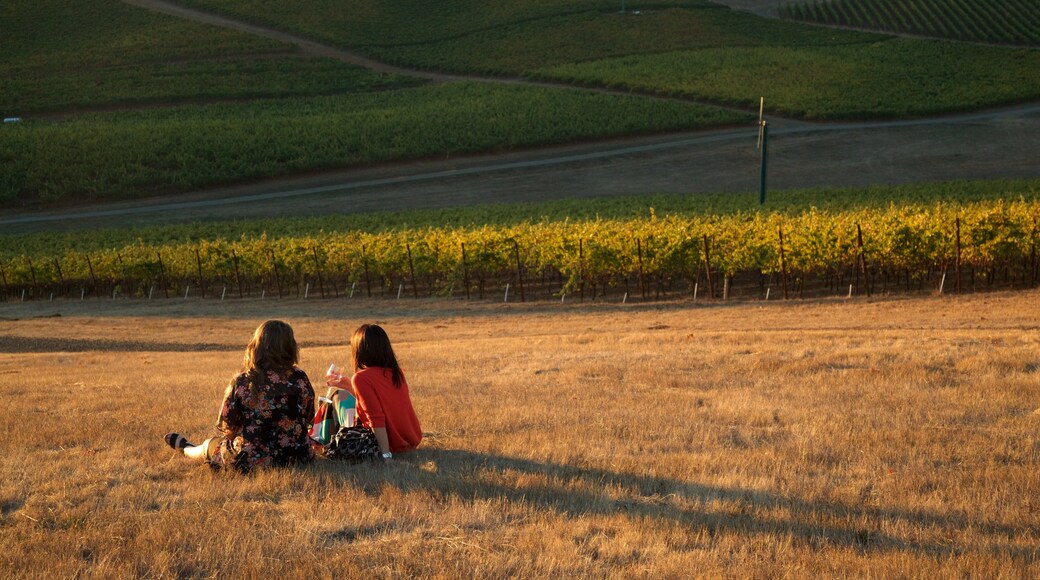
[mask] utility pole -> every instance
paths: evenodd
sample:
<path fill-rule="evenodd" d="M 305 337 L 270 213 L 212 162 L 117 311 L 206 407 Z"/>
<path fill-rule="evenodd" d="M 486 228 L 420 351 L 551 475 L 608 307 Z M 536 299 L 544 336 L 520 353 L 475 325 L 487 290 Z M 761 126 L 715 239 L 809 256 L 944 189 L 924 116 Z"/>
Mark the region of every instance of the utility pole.
<path fill-rule="evenodd" d="M 768 125 L 764 118 L 764 97 L 760 97 L 760 111 L 758 125 L 759 125 L 758 142 L 758 147 L 761 151 L 759 199 L 760 205 L 764 205 L 766 198 L 767 155 L 768 129 Z"/>

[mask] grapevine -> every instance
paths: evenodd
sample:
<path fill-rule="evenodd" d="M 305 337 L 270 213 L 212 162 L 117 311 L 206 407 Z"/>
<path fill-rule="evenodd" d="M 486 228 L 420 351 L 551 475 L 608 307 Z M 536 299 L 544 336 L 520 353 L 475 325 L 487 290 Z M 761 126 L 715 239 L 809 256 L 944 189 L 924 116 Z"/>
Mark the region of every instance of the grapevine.
<path fill-rule="evenodd" d="M 42 248 L 31 254 L 10 254 L 1 261 L 5 297 L 38 299 L 51 296 L 154 296 L 157 287 L 162 293 L 223 295 L 301 295 L 308 291 L 334 297 L 363 287 L 365 295 L 463 296 L 484 298 L 525 281 L 535 296 L 629 294 L 635 295 L 682 295 L 705 283 L 709 272 L 716 276 L 715 295 L 722 280 L 727 285 L 743 279 L 746 289 L 779 284 L 781 274 L 803 285 L 814 280 L 834 288 L 851 278 L 864 285 L 879 279 L 921 288 L 935 274 L 963 265 L 974 282 L 1032 286 L 1037 283 L 1040 201 L 1000 200 L 961 203 L 942 202 L 847 209 L 809 209 L 799 212 L 738 211 L 727 215 L 656 215 L 623 218 L 547 219 L 499 225 L 405 227 L 383 230 L 322 231 L 305 235 L 248 235 L 173 241 L 139 239 L 133 243 L 97 250 Z M 785 260 L 781 263 L 781 235 Z"/>

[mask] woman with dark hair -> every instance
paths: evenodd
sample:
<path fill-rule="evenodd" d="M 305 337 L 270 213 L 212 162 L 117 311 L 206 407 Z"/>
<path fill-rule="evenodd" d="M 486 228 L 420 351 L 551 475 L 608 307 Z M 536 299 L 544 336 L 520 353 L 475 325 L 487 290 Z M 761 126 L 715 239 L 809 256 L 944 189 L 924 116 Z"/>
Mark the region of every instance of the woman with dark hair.
<path fill-rule="evenodd" d="M 352 377 L 330 377 L 328 385 L 349 389 L 357 399 L 357 427 L 342 430 L 333 439 L 329 455 L 336 458 L 361 459 L 381 457 L 385 461 L 392 460 L 393 454 L 415 449 L 422 440 L 421 428 L 411 402 L 408 385 L 386 333 L 379 325 L 363 324 L 354 333 L 351 340 L 351 354 L 354 373 Z M 348 429 L 355 444 L 343 447 L 337 446 L 337 436 L 347 434 Z"/>
<path fill-rule="evenodd" d="M 313 389 L 307 375 L 298 367 L 299 351 L 292 328 L 284 322 L 271 319 L 258 327 L 246 349 L 242 370 L 227 387 L 217 423 L 218 435 L 196 446 L 177 433 L 169 433 L 164 437 L 167 444 L 192 458 L 205 460 L 215 467 L 229 467 L 245 473 L 256 467 L 281 466 L 310 461 L 313 457 L 309 434 L 315 411 Z"/>

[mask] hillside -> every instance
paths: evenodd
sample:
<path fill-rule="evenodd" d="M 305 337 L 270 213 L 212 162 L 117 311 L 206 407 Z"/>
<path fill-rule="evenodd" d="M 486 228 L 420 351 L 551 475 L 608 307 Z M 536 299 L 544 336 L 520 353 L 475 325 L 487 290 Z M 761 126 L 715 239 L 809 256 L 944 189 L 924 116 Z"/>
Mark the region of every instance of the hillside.
<path fill-rule="evenodd" d="M 0 203 L 10 206 L 92 202 L 178 193 L 287 175 L 493 151 L 497 152 L 621 136 L 710 128 L 750 122 L 760 96 L 766 96 L 767 112 L 792 118 L 825 119 L 916 117 L 1035 100 L 1040 96 L 1040 52 L 864 34 L 767 19 L 709 2 L 629 5 L 625 13 L 586 0 L 500 3 L 493 9 L 462 0 L 446 4 L 358 2 L 346 16 L 335 2 L 254 3 L 248 0 L 194 0 L 189 4 L 249 21 L 296 36 L 280 42 L 103 0 L 81 15 L 63 2 L 18 0 L 6 6 L 16 41 L 0 49 L 0 107 L 5 117 L 22 117 L 24 122 L 0 126 Z M 378 73 L 339 61 L 343 50 L 417 69 L 434 69 L 468 77 L 430 81 L 426 72 L 416 77 Z M 182 16 L 207 22 L 206 13 L 177 11 Z"/>

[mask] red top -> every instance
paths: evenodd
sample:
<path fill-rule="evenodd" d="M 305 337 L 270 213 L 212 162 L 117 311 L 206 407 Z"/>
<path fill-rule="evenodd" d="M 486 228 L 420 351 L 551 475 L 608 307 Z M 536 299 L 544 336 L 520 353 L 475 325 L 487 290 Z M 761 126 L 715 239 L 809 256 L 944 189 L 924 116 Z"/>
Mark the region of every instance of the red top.
<path fill-rule="evenodd" d="M 390 369 L 379 367 L 369 367 L 356 372 L 351 379 L 351 384 L 357 399 L 357 417 L 359 424 L 374 429 L 382 426 L 386 429 L 391 451 L 395 453 L 415 449 L 423 438 L 421 428 L 410 399 L 408 385 L 403 376 L 400 388 L 394 386 Z"/>

